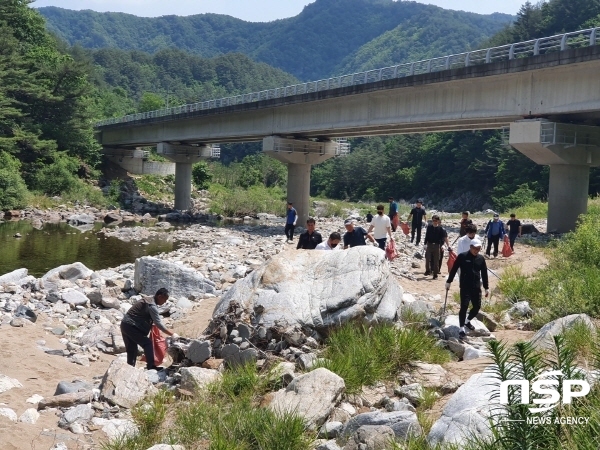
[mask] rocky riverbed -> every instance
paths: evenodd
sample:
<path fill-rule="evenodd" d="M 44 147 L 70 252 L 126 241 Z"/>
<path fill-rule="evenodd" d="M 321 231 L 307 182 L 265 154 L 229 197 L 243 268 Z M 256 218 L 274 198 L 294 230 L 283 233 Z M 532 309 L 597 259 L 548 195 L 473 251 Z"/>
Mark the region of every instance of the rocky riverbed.
<path fill-rule="evenodd" d="M 370 321 L 401 319 L 403 308 L 429 316 L 429 331 L 463 361 L 486 357 L 485 342 L 493 337 L 494 329 L 527 327 L 529 310 L 522 304 L 499 321 L 482 314 L 477 331 L 465 342 L 457 341 L 456 315 L 437 322 L 443 302 L 443 275 L 439 280 L 423 279 L 422 249 L 412 245 L 402 233 L 395 233 L 400 256 L 391 263 L 385 262 L 379 249 L 363 248 L 353 260 L 381 261 L 373 268 L 375 293 L 366 297 L 360 284 L 353 287 L 353 268 L 343 260 L 347 252 L 326 256 L 334 259 L 324 263 L 286 243 L 280 219 L 264 215 L 258 225 L 215 226 L 196 222 L 185 228 L 173 229 L 171 223 L 124 212 L 84 208 L 57 212 L 28 211 L 20 215 L 29 220 L 106 221 L 118 222 L 145 220 L 155 226 L 147 226 L 107 229 L 105 233 L 123 240 L 143 241 L 151 237 L 174 239 L 183 243 L 178 250 L 95 272 L 78 263 L 57 267 L 39 278 L 29 276 L 24 269 L 0 276 L 0 334 L 7 342 L 0 377 L 0 432 L 6 439 L 6 448 L 30 448 L 33 443 L 41 448 L 97 448 L 99 441 L 135 430 L 128 410 L 135 402 L 161 385 L 185 391 L 216 377 L 223 366 L 255 359 L 259 364 L 276 357 L 281 363 L 284 383 L 315 385 L 314 376 L 330 379 L 334 391 L 321 393 L 323 414 L 312 426 L 325 427 L 328 437 L 339 433 L 360 441 L 357 431 L 363 425 L 389 425 L 395 435 L 418 429 L 412 409 L 421 386 L 432 386 L 450 394 L 465 381 L 440 367 L 416 366 L 414 373 L 407 373 L 396 389 L 386 386 L 366 390 L 362 397 L 344 397 L 333 374 L 315 371 L 302 374 L 316 362 L 323 339 L 319 322 L 342 312 L 347 319 L 361 317 Z M 261 284 L 286 262 L 306 274 L 313 265 L 338 268 L 334 276 L 350 292 L 339 299 L 354 298 L 352 305 L 331 303 L 331 311 L 313 315 L 313 327 L 291 316 L 281 323 L 261 310 L 271 308 L 267 300 L 251 303 L 240 293 L 265 289 Z M 118 327 L 123 314 L 143 294 L 150 295 L 165 283 L 171 289 L 171 299 L 162 309 L 166 324 L 182 331 L 182 339 L 170 341 L 171 370 L 156 372 L 130 368 L 118 357 L 125 351 Z M 318 219 L 318 229 L 325 239 L 333 231 L 344 232 L 342 219 Z M 293 277 L 276 281 L 293 292 L 324 282 L 314 274 L 307 285 Z M 500 270 L 509 262 L 531 260 L 529 247 L 521 247 L 516 259 L 489 261 Z M 445 219 L 450 242 L 457 236 L 458 220 Z M 208 219 L 174 214 L 160 219 L 187 221 Z M 534 221 L 541 234 L 530 239 L 546 240 L 544 221 Z M 290 396 L 282 391 L 275 403 L 288 404 Z M 475 222 L 482 226 L 488 219 L 475 217 Z M 299 305 L 309 300 L 310 296 L 294 300 Z M 25 433 L 32 436 L 25 444 L 20 437 Z M 361 416 L 368 407 L 373 417 Z M 307 302 L 307 310 L 315 309 Z"/>

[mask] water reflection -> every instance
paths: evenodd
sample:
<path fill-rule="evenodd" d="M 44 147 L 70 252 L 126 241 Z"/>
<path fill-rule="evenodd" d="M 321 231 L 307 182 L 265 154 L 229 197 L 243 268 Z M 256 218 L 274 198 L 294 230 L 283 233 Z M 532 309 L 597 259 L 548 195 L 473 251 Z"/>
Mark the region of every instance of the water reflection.
<path fill-rule="evenodd" d="M 123 263 L 132 262 L 138 257 L 172 251 L 178 249 L 178 243 L 162 239 L 148 239 L 142 242 L 124 242 L 112 237 L 106 237 L 100 232 L 103 227 L 102 223 L 84 226 L 74 227 L 64 223 L 53 224 L 45 223 L 39 230 L 27 221 L 9 221 L 0 223 L 0 275 L 19 268 L 27 268 L 30 274 L 39 277 L 51 269 L 61 265 L 80 261 L 92 270 L 118 266 Z M 18 233 L 22 236 L 19 238 L 13 237 Z"/>

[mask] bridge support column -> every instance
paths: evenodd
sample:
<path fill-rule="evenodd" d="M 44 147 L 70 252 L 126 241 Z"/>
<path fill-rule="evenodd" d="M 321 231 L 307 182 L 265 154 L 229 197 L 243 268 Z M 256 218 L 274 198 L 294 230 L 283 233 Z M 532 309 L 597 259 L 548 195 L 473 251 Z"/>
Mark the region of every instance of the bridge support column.
<path fill-rule="evenodd" d="M 179 145 L 174 145 L 166 143 L 159 143 L 157 146 L 157 153 L 165 157 L 171 161 L 175 162 L 175 197 L 174 202 L 176 210 L 188 210 L 191 206 L 192 167 L 196 162 L 213 157 L 213 150 L 211 146 L 205 145 L 201 146 Z"/>
<path fill-rule="evenodd" d="M 342 154 L 337 142 L 327 140 L 319 142 L 306 139 L 289 139 L 276 136 L 270 136 L 263 139 L 263 153 L 287 164 L 288 168 L 288 178 L 287 193 L 288 201 L 293 202 L 298 214 L 298 225 L 304 226 L 309 216 L 310 204 L 310 183 L 311 167 L 333 157 Z"/>
<path fill-rule="evenodd" d="M 293 202 L 298 214 L 298 220 L 297 224 L 304 226 L 309 216 L 310 206 L 310 187 L 311 171 L 312 165 L 308 164 L 298 164 L 288 163 L 288 171 L 287 194 L 288 201 Z"/>
<path fill-rule="evenodd" d="M 175 193 L 174 204 L 176 210 L 186 210 L 190 209 L 191 203 L 192 166 L 192 164 L 190 163 L 175 162 Z"/>
<path fill-rule="evenodd" d="M 541 120 L 525 120 L 510 124 L 510 145 L 537 163 L 550 166 L 547 231 L 552 232 L 566 232 L 574 230 L 579 216 L 587 212 L 587 207 L 589 184 L 589 168 L 600 165 L 600 128 L 596 127 L 557 123 Z"/>
<path fill-rule="evenodd" d="M 579 216 L 587 212 L 587 207 L 589 183 L 589 167 L 585 165 L 550 165 L 547 229 L 550 231 L 555 230 L 574 230 Z"/>

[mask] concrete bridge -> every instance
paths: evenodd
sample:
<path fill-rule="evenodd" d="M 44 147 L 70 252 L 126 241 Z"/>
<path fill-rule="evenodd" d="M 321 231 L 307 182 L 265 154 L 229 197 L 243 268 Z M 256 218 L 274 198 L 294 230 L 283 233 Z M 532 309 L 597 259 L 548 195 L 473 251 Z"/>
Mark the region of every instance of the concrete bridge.
<path fill-rule="evenodd" d="M 600 164 L 600 112 L 600 28 L 492 48 L 275 89 L 103 121 L 97 124 L 101 145 L 112 150 L 157 144 L 159 152 L 176 162 L 176 209 L 186 209 L 189 204 L 189 184 L 192 162 L 203 156 L 198 150 L 214 143 L 263 140 L 263 151 L 288 164 L 288 198 L 296 204 L 302 224 L 307 216 L 311 166 L 342 153 L 333 139 L 337 137 L 503 128 L 510 127 L 510 144 L 538 163 L 550 165 L 550 181 L 548 230 L 566 231 L 574 228 L 578 215 L 586 211 L 590 167 Z"/>

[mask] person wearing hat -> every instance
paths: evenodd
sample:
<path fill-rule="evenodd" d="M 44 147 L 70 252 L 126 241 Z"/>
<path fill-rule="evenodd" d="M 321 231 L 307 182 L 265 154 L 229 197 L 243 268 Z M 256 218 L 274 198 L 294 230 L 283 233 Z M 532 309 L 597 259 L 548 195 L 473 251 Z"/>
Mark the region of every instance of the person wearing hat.
<path fill-rule="evenodd" d="M 498 254 L 498 249 L 500 240 L 504 238 L 505 231 L 503 222 L 499 219 L 499 215 L 495 213 L 492 220 L 489 221 L 485 229 L 485 232 L 488 239 L 486 251 L 486 256 L 490 258 L 490 253 L 492 245 L 494 246 L 494 251 L 493 255 L 495 259 Z"/>
<path fill-rule="evenodd" d="M 347 232 L 343 235 L 344 249 L 345 249 L 357 246 L 365 245 L 365 238 L 367 238 L 374 243 L 375 241 L 372 235 L 368 234 L 368 233 L 364 228 L 360 227 L 355 227 L 355 222 L 351 219 L 347 219 L 344 223 Z"/>
<path fill-rule="evenodd" d="M 426 212 L 422 205 L 422 200 L 418 199 L 415 207 L 411 210 L 406 222 L 411 221 L 411 243 L 413 243 L 415 236 L 415 230 L 417 236 L 415 245 L 419 245 L 421 238 L 421 229 L 423 225 L 423 221 L 426 221 Z"/>
<path fill-rule="evenodd" d="M 297 216 L 297 211 L 293 207 L 293 203 L 289 201 L 287 203 L 286 221 L 285 230 L 286 238 L 286 242 L 293 242 L 293 237 L 298 215 Z"/>
<path fill-rule="evenodd" d="M 396 231 L 396 227 L 394 224 L 394 219 L 398 214 L 398 205 L 396 201 L 395 203 L 393 196 L 390 196 L 388 199 L 389 203 L 389 207 L 388 216 L 389 217 L 392 230 L 394 232 Z"/>
<path fill-rule="evenodd" d="M 459 254 L 448 276 L 445 286 L 446 290 L 448 291 L 457 272 L 460 268 L 459 286 L 460 284 L 459 337 L 463 339 L 466 335 L 465 327 L 470 330 L 475 330 L 475 327 L 469 322 L 476 317 L 481 307 L 481 287 L 482 281 L 485 292 L 485 297 L 489 297 L 489 288 L 486 262 L 484 257 L 479 254 L 482 246 L 481 240 L 476 236 L 471 242 L 469 251 Z M 467 316 L 467 312 L 470 302 L 472 307 Z"/>

